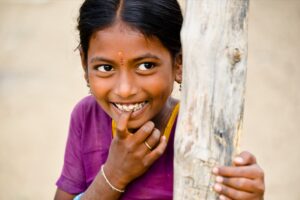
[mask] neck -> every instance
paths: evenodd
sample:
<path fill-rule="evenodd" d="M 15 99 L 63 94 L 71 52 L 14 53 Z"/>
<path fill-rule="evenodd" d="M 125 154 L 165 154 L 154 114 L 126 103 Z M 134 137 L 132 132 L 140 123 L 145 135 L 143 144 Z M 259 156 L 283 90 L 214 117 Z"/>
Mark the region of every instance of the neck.
<path fill-rule="evenodd" d="M 155 127 L 161 131 L 161 133 L 164 133 L 166 127 L 171 115 L 174 108 L 177 104 L 179 102 L 178 100 L 171 97 L 170 96 L 162 109 L 153 119 L 153 121 L 155 125 Z"/>

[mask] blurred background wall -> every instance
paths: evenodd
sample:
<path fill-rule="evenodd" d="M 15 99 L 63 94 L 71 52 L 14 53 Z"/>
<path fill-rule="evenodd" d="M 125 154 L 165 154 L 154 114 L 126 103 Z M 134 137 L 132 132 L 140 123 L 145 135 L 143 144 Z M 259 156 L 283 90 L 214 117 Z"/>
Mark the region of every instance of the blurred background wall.
<path fill-rule="evenodd" d="M 78 34 L 75 29 L 78 9 L 82 0 L 0 0 L 0 189 L 0 199 L 19 200 L 52 199 L 56 188 L 55 183 L 61 171 L 70 113 L 75 103 L 88 93 L 81 68 L 78 52 L 74 51 L 78 44 Z M 250 8 L 249 35 L 249 57 L 244 130 L 242 141 L 242 148 L 254 153 L 266 174 L 266 200 L 300 200 L 300 191 L 297 186 L 300 179 L 300 172 L 298 168 L 300 164 L 300 90 L 300 68 L 299 64 L 300 48 L 300 0 L 251 0 Z"/>

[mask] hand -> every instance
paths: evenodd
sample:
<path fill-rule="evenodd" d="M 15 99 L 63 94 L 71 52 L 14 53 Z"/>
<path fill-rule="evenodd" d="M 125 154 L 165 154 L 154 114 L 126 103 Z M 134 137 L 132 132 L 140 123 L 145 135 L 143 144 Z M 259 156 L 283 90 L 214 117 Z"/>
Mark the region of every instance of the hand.
<path fill-rule="evenodd" d="M 217 175 L 216 180 L 217 183 L 214 186 L 215 191 L 220 194 L 220 200 L 263 200 L 264 191 L 265 191 L 264 177 L 264 173 L 263 171 L 256 162 L 256 158 L 252 154 L 248 152 L 243 152 L 238 156 L 234 160 L 233 166 L 228 167 L 224 166 L 213 169 L 213 174 Z"/>
<path fill-rule="evenodd" d="M 104 170 L 108 178 L 112 184 L 116 187 L 120 189 L 124 189 L 128 183 L 129 183 L 134 179 L 142 175 L 164 152 L 166 148 L 167 144 L 165 136 L 161 136 L 160 131 L 154 127 L 154 123 L 150 121 L 145 123 L 136 133 L 132 134 L 127 130 L 127 126 L 131 113 L 127 112 L 122 114 L 117 122 L 116 131 L 116 135 L 113 139 L 110 148 L 108 158 L 104 166 Z M 151 150 L 146 146 L 145 141 L 152 148 Z"/>

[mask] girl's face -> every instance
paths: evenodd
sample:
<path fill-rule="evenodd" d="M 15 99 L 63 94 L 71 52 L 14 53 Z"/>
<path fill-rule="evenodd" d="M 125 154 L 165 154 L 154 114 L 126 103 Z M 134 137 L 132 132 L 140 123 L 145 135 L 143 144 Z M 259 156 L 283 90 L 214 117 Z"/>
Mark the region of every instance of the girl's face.
<path fill-rule="evenodd" d="M 139 128 L 146 122 L 152 119 L 161 112 L 165 111 L 164 106 L 172 91 L 174 80 L 181 81 L 181 63 L 178 63 L 172 58 L 170 53 L 156 37 L 147 38 L 139 32 L 121 23 L 118 23 L 112 26 L 94 33 L 90 40 L 87 59 L 84 63 L 88 64 L 85 68 L 87 77 L 92 93 L 105 112 L 117 121 L 122 112 L 132 111 L 128 124 L 128 128 L 133 129 Z"/>

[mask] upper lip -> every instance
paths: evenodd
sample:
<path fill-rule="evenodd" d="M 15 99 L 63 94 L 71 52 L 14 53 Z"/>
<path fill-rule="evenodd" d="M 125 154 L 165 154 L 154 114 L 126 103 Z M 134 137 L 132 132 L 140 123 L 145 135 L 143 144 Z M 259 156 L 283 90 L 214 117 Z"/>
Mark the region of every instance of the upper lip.
<path fill-rule="evenodd" d="M 136 101 L 134 102 L 112 102 L 110 103 L 116 104 L 129 105 L 133 104 L 137 104 L 146 102 L 148 101 Z"/>

